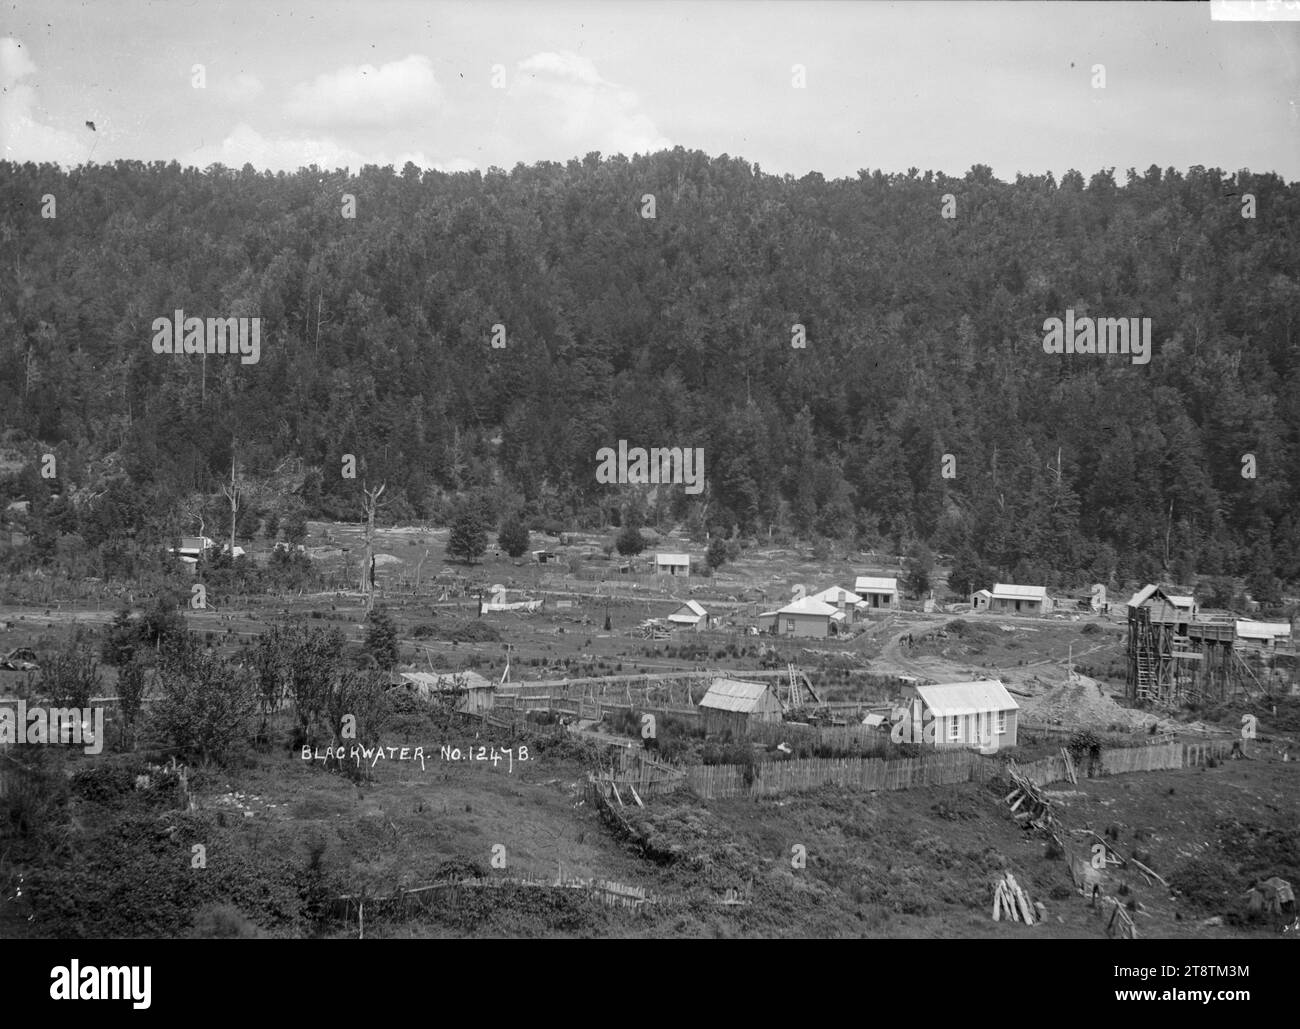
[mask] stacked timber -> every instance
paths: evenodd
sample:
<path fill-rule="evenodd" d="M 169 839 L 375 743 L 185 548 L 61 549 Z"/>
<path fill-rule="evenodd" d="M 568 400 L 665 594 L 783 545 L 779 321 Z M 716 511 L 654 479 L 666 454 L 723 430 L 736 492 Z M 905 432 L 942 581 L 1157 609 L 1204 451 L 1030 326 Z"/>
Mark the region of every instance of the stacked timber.
<path fill-rule="evenodd" d="M 1017 883 L 1012 873 L 1008 872 L 995 883 L 992 917 L 994 921 L 1008 920 L 1032 925 L 1036 923 L 1035 911 L 1023 890 Z"/>
<path fill-rule="evenodd" d="M 1034 829 L 1052 837 L 1060 844 L 1060 827 L 1053 812 L 1051 803 L 1043 794 L 1039 786 L 1019 771 L 1014 761 L 1010 761 L 1007 767 L 1008 774 L 1015 788 L 1004 798 L 1004 803 L 1009 804 L 1012 815 L 1023 827 Z"/>

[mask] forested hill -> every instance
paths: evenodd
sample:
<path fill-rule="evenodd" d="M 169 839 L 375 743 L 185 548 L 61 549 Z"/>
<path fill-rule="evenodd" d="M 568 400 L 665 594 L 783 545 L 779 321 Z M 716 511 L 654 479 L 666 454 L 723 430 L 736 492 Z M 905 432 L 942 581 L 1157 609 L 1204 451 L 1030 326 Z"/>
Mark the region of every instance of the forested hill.
<path fill-rule="evenodd" d="M 356 175 L 306 170 L 290 175 L 124 162 L 62 171 L 53 166 L 0 164 L 0 410 L 10 451 L 59 455 L 59 488 L 77 501 L 65 520 L 87 539 L 176 530 L 184 497 L 218 492 L 235 456 L 242 476 L 266 476 L 299 458 L 307 513 L 360 518 L 360 483 L 340 478 L 342 453 L 357 454 L 369 482 L 387 481 L 387 518 L 438 517 L 450 495 L 473 492 L 494 513 L 599 525 L 628 495 L 595 482 L 596 450 L 619 445 L 703 447 L 708 490 L 659 489 L 648 518 L 902 547 L 920 539 L 1018 581 L 1073 582 L 1198 573 L 1300 579 L 1300 282 L 1300 189 L 1275 176 L 1202 169 L 1019 177 L 1006 184 L 978 165 L 965 175 L 865 173 L 847 180 L 767 175 L 743 160 L 678 149 L 644 157 L 577 160 L 459 175 L 368 167 Z M 155 355 L 151 324 L 179 309 L 197 317 L 260 316 L 261 359 Z M 1145 366 L 1121 355 L 1044 353 L 1044 319 L 1074 317 L 1151 318 L 1153 353 Z M 41 500 L 32 465 L 4 489 Z"/>

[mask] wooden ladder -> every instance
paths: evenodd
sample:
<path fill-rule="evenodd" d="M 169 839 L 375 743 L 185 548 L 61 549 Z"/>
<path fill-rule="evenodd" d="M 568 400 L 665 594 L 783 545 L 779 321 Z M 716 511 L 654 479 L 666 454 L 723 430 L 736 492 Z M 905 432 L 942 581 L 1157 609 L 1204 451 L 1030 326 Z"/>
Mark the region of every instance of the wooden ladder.
<path fill-rule="evenodd" d="M 1142 699 L 1153 699 L 1155 695 L 1155 678 L 1150 653 L 1147 647 L 1140 645 L 1136 655 L 1137 673 L 1137 698 Z"/>

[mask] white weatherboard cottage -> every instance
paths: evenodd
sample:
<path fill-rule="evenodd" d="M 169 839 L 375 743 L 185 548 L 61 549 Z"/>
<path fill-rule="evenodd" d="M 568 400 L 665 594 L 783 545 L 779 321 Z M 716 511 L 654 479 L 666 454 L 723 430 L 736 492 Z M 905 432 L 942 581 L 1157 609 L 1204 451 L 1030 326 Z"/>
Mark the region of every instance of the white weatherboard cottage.
<path fill-rule="evenodd" d="M 941 748 L 976 747 L 988 750 L 1016 746 L 1019 706 L 999 680 L 977 680 L 968 682 L 909 686 L 905 692 L 905 717 L 911 719 L 915 728 L 912 739 L 923 739 L 923 727 L 928 721 L 934 720 L 934 747 Z"/>
<path fill-rule="evenodd" d="M 996 583 L 991 591 L 990 610 L 995 613 L 1041 614 L 1051 610 L 1051 602 L 1045 587 Z"/>
<path fill-rule="evenodd" d="M 869 610 L 893 610 L 899 608 L 899 595 L 897 577 L 858 576 L 855 581 L 854 592 L 858 595 Z"/>

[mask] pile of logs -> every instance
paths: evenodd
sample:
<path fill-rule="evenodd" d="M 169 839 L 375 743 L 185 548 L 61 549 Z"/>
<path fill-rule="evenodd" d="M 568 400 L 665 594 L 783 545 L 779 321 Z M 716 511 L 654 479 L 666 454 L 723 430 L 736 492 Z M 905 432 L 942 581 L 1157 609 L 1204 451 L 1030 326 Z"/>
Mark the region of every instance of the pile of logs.
<path fill-rule="evenodd" d="M 1012 873 L 1007 872 L 1002 879 L 998 880 L 995 887 L 992 917 L 994 921 L 1001 921 L 1004 915 L 1008 920 L 1033 925 L 1036 920 L 1034 910 L 1023 890 L 1017 883 Z"/>
<path fill-rule="evenodd" d="M 1015 788 L 1004 798 L 1004 803 L 1009 804 L 1012 815 L 1023 827 L 1036 829 L 1053 838 L 1061 845 L 1060 827 L 1052 810 L 1051 802 L 1043 796 L 1040 787 L 1018 771 L 1015 761 L 1010 761 L 1007 767 L 1008 774 Z"/>

